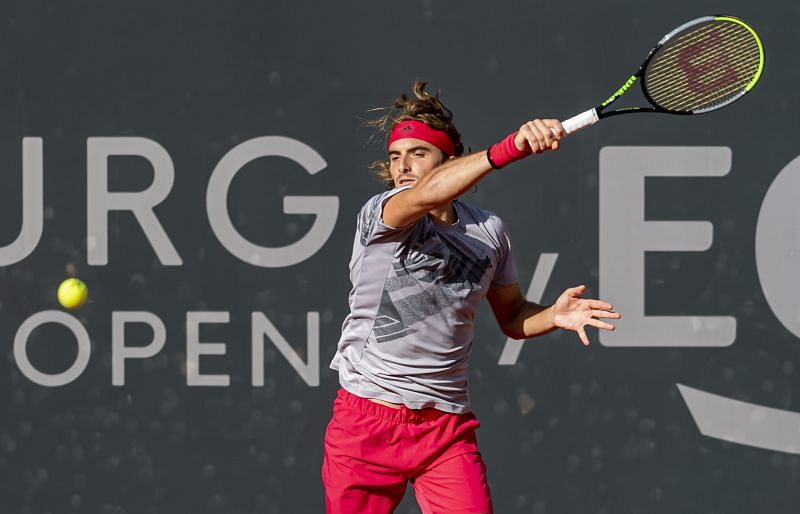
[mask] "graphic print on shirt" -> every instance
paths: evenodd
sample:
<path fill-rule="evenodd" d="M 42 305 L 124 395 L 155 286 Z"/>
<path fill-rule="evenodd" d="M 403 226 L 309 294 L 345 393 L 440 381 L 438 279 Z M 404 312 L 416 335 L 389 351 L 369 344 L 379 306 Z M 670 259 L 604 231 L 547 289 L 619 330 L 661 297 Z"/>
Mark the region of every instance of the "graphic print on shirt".
<path fill-rule="evenodd" d="M 359 232 L 359 238 L 362 246 L 366 246 L 368 244 L 369 238 L 376 220 L 376 216 L 380 205 L 381 199 L 380 197 L 374 197 L 362 208 L 357 225 Z"/>
<path fill-rule="evenodd" d="M 476 247 L 468 254 L 457 247 L 443 243 L 436 231 L 423 223 L 414 234 L 405 250 L 392 264 L 393 271 L 386 280 L 373 332 L 378 342 L 390 341 L 415 332 L 411 325 L 437 314 L 455 302 L 463 300 L 478 287 L 484 274 L 492 265 L 488 256 L 477 257 L 482 253 L 478 248 L 484 244 L 477 242 Z"/>

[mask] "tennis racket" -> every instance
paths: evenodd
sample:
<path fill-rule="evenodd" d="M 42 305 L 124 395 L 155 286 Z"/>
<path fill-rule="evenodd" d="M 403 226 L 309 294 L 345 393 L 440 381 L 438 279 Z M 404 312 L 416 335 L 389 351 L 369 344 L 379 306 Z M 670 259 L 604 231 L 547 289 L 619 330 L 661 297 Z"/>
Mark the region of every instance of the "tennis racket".
<path fill-rule="evenodd" d="M 706 16 L 689 21 L 665 35 L 649 53 L 636 72 L 609 98 L 597 106 L 562 122 L 565 133 L 570 134 L 589 126 L 604 118 L 621 114 L 655 112 L 684 115 L 706 113 L 726 106 L 739 99 L 755 86 L 762 74 L 764 63 L 764 49 L 758 34 L 743 21 L 731 16 Z M 614 110 L 605 110 L 637 83 L 641 84 L 643 94 L 650 107 L 625 107 Z"/>

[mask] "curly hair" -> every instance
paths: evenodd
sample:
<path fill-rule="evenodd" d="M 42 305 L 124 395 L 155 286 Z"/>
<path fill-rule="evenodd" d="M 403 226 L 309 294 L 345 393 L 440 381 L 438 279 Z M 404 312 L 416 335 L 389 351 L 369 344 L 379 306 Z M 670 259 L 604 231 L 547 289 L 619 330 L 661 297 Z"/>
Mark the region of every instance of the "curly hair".
<path fill-rule="evenodd" d="M 414 98 L 410 98 L 407 94 L 403 93 L 400 98 L 396 99 L 392 106 L 373 109 L 369 111 L 389 110 L 383 116 L 366 122 L 367 126 L 376 128 L 376 135 L 382 133 L 388 137 L 395 125 L 406 120 L 414 120 L 422 122 L 435 129 L 445 131 L 454 143 L 455 156 L 461 156 L 464 150 L 460 134 L 452 122 L 453 114 L 439 99 L 439 93 L 432 95 L 425 91 L 426 81 L 416 80 L 413 85 Z M 389 168 L 389 160 L 379 160 L 370 164 L 370 168 L 376 173 L 378 179 L 385 185 L 387 190 L 392 189 L 394 185 Z"/>

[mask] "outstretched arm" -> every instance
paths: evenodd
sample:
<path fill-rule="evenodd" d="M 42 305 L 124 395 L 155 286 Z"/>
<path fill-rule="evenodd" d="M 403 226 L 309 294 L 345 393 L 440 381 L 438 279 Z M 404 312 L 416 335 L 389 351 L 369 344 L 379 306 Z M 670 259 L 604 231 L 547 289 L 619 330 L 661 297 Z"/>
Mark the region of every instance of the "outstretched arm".
<path fill-rule="evenodd" d="M 470 189 L 492 169 L 485 150 L 463 157 L 447 160 L 420 179 L 413 188 L 400 192 L 389 199 L 383 209 L 383 222 L 389 226 L 402 227 L 414 222 L 430 211 L 457 198 Z M 519 152 L 529 147 L 532 153 L 538 154 L 548 150 L 557 150 L 564 131 L 559 121 L 553 119 L 541 120 L 537 119 L 528 122 L 521 127 L 514 137 L 513 143 Z"/>
<path fill-rule="evenodd" d="M 585 330 L 586 325 L 610 331 L 614 330 L 614 325 L 600 320 L 601 318 L 618 319 L 622 316 L 613 310 L 613 305 L 600 300 L 580 298 L 587 288 L 583 285 L 568 289 L 560 296 L 552 306 L 543 306 L 525 300 L 517 283 L 505 287 L 490 289 L 487 297 L 500 327 L 506 335 L 515 339 L 526 339 L 547 333 L 559 328 L 576 331 L 584 345 L 590 345 Z"/>

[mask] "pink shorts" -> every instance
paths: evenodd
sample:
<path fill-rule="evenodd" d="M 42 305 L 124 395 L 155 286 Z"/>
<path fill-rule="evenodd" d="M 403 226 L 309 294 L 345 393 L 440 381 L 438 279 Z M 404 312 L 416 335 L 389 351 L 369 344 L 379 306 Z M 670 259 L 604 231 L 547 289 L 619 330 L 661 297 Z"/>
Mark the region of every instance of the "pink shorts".
<path fill-rule="evenodd" d="M 489 514 L 493 512 L 484 464 L 477 448 L 475 430 L 480 426 L 473 413 L 453 414 L 430 408 L 415 410 L 404 407 L 397 409 L 378 404 L 340 389 L 334 403 L 333 414 L 325 435 L 322 477 L 326 492 L 326 510 L 328 514 L 374 514 L 391 513 L 402 500 L 408 480 L 412 483 L 417 500 L 424 514 Z"/>

